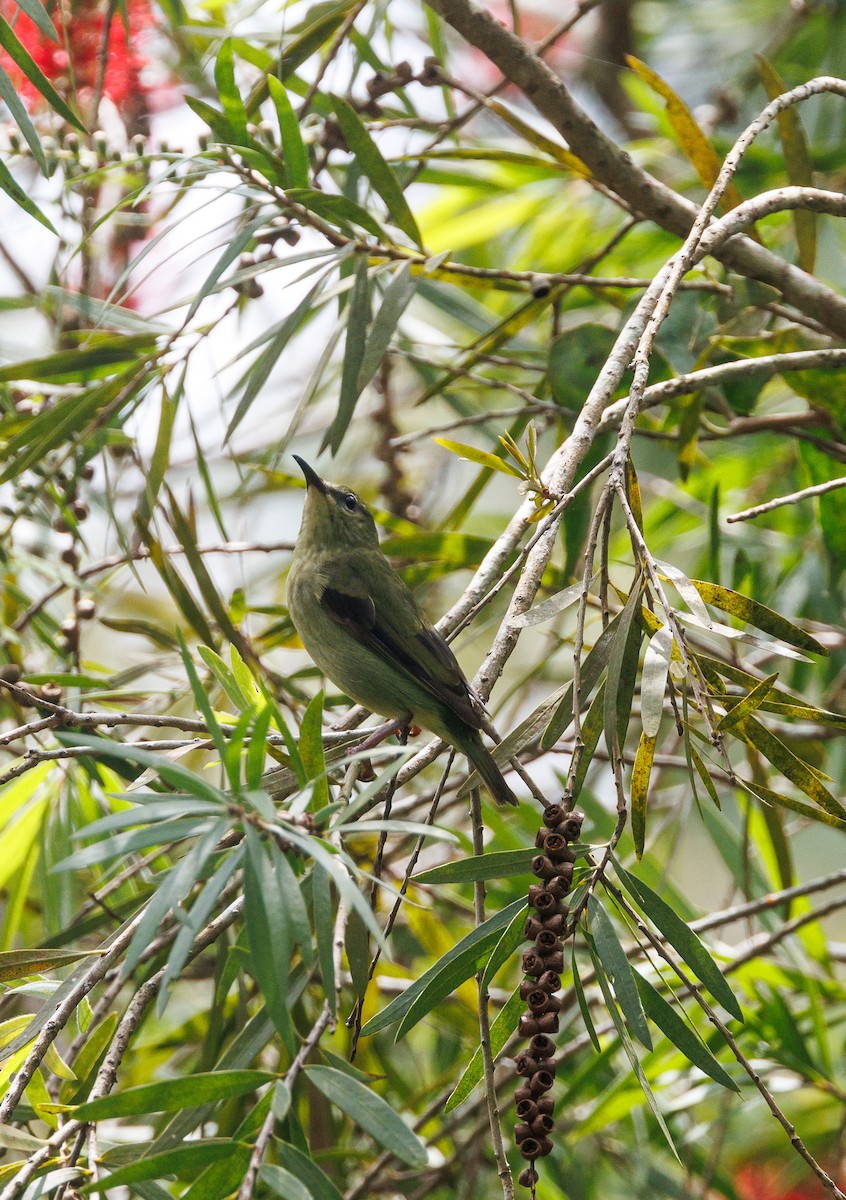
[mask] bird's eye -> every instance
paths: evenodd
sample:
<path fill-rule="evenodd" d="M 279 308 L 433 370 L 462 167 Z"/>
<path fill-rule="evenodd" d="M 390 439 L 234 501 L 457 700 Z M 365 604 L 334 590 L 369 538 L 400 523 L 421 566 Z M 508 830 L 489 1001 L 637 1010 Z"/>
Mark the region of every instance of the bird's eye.
<path fill-rule="evenodd" d="M 351 512 L 355 511 L 357 504 L 356 496 L 349 494 L 344 497 L 343 503 L 346 509 Z"/>

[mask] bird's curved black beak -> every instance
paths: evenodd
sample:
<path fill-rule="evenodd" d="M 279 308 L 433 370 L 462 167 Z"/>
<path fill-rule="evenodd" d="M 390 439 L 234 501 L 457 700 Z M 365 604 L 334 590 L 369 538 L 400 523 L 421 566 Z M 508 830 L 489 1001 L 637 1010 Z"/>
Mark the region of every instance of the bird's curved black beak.
<path fill-rule="evenodd" d="M 325 483 L 312 467 L 303 459 L 297 455 L 293 455 L 294 460 L 297 462 L 305 478 L 306 482 L 307 488 L 313 487 L 322 494 L 326 494 L 327 489 Z"/>

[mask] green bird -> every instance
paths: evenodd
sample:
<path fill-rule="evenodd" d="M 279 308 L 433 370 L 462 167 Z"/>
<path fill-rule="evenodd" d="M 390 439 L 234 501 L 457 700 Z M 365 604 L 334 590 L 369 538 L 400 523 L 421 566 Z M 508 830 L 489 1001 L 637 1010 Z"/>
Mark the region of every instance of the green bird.
<path fill-rule="evenodd" d="M 319 668 L 345 693 L 368 709 L 394 720 L 399 727 L 414 721 L 462 752 L 475 768 L 498 803 L 516 805 L 516 799 L 479 732 L 488 724 L 481 702 L 476 698 L 451 649 L 428 621 L 409 590 L 380 549 L 375 521 L 364 503 L 349 489 L 324 481 L 304 459 L 294 456 L 306 479 L 307 489 L 303 517 L 288 579 L 287 594 L 289 613 L 304 645 Z"/>

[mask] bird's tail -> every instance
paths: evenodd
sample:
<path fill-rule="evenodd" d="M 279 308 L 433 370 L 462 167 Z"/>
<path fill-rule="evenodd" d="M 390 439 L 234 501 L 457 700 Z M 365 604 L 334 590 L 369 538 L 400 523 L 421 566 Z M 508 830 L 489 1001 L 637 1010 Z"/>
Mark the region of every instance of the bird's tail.
<path fill-rule="evenodd" d="M 478 731 L 464 726 L 459 735 L 450 738 L 466 756 L 481 777 L 485 785 L 493 797 L 499 804 L 518 805 L 518 800 L 508 785 L 491 753 L 484 744 Z"/>

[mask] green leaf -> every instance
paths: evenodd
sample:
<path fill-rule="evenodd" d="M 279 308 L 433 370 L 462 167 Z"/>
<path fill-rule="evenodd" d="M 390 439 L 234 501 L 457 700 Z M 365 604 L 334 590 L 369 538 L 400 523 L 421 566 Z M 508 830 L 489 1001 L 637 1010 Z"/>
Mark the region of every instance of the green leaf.
<path fill-rule="evenodd" d="M 265 1163 L 259 1169 L 259 1179 L 269 1187 L 272 1192 L 286 1200 L 312 1200 L 312 1195 L 309 1189 L 292 1173 L 278 1165 Z"/>
<path fill-rule="evenodd" d="M 366 1023 L 361 1032 L 363 1036 L 369 1036 L 401 1020 L 402 1024 L 397 1032 L 397 1040 L 442 1000 L 484 966 L 491 950 L 499 939 L 500 931 L 508 925 L 517 911 L 522 911 L 526 901 L 521 897 L 474 929 L 389 1004 Z"/>
<path fill-rule="evenodd" d="M 6 19 L 0 15 L 0 43 L 29 81 L 62 118 L 83 134 L 87 134 L 87 129 L 80 119 L 67 104 L 38 66 L 28 51 L 17 37 Z"/>
<path fill-rule="evenodd" d="M 739 700 L 732 701 L 721 697 L 721 702 L 732 705 L 718 723 L 718 728 L 724 732 L 740 723 L 744 718 L 755 712 L 769 695 L 778 677 L 777 671 L 760 682 Z"/>
<path fill-rule="evenodd" d="M 309 183 L 309 165 L 308 154 L 301 135 L 298 121 L 284 85 L 274 75 L 269 75 L 267 79 L 268 90 L 276 111 L 285 163 L 288 171 L 290 186 L 297 188 L 307 188 Z"/>
<path fill-rule="evenodd" d="M 615 868 L 622 883 L 644 912 L 697 977 L 726 1010 L 739 1021 L 743 1022 L 743 1014 L 734 995 L 718 967 L 699 938 L 665 901 L 658 896 L 640 879 L 632 875 L 615 862 Z"/>
<path fill-rule="evenodd" d="M 518 1025 L 520 1017 L 525 1010 L 525 1002 L 521 999 L 518 987 L 500 1010 L 490 1028 L 490 1047 L 494 1061 L 504 1047 Z M 468 1097 L 484 1076 L 484 1067 L 481 1045 L 476 1050 L 453 1091 L 449 1097 L 443 1109 L 444 1114 L 449 1113 Z"/>
<path fill-rule="evenodd" d="M 515 876 L 531 874 L 531 863 L 535 853 L 533 849 L 527 848 L 517 850 L 493 852 L 482 855 L 464 858 L 422 871 L 413 877 L 415 883 L 426 884 L 463 883 L 492 879 L 502 879 Z"/>
<path fill-rule="evenodd" d="M 299 1179 L 306 1184 L 315 1200 L 342 1200 L 341 1194 L 335 1186 L 315 1163 L 300 1150 L 288 1143 L 277 1141 L 274 1147 L 281 1164 Z"/>
<path fill-rule="evenodd" d="M 248 824 L 246 828 L 246 855 L 244 867 L 245 922 L 254 973 L 259 984 L 268 1012 L 290 1053 L 296 1053 L 296 1041 L 287 1000 L 290 962 L 293 948 L 293 936 L 288 912 L 278 888 L 272 863 L 257 832 Z"/>
<path fill-rule="evenodd" d="M 315 863 L 311 874 L 312 896 L 312 904 L 317 954 L 323 989 L 333 1015 L 336 1011 L 336 991 L 334 961 L 334 917 L 329 875 L 321 864 Z"/>
<path fill-rule="evenodd" d="M 595 943 L 597 953 L 605 969 L 613 982 L 615 995 L 632 1033 L 648 1049 L 652 1050 L 652 1041 L 638 993 L 634 972 L 620 943 L 610 917 L 592 893 L 588 899 L 588 910 L 591 933 Z"/>
<path fill-rule="evenodd" d="M 337 412 L 321 443 L 320 454 L 328 447 L 334 457 L 340 447 L 354 414 L 356 403 L 361 393 L 360 377 L 367 331 L 370 315 L 370 291 L 367 260 L 363 255 L 356 259 L 354 268 L 355 274 L 347 315 L 347 327 L 341 383 Z"/>
<path fill-rule="evenodd" d="M 18 6 L 37 26 L 46 37 L 54 42 L 59 43 L 59 34 L 43 4 L 38 0 L 15 0 Z"/>
<path fill-rule="evenodd" d="M 389 240 L 385 231 L 367 210 L 346 196 L 314 190 L 309 188 L 290 188 L 288 192 L 288 198 L 319 217 L 350 231 L 352 226 L 358 226 L 370 233 L 382 243 Z"/>
<path fill-rule="evenodd" d="M 12 116 L 22 133 L 43 176 L 48 177 L 47 162 L 36 130 L 24 104 L 21 100 L 17 90 L 4 67 L 0 64 L 0 96 L 8 108 Z"/>
<path fill-rule="evenodd" d="M 741 1090 L 686 1022 L 653 986 L 636 970 L 634 974 L 642 1003 L 647 1016 L 659 1027 L 671 1043 L 692 1063 L 722 1086 L 739 1094 Z"/>
<path fill-rule="evenodd" d="M 594 384 L 599 371 L 606 361 L 615 343 L 616 336 L 614 330 L 604 325 L 584 324 L 561 335 L 551 343 L 549 351 L 549 378 L 554 399 L 562 406 L 579 411 Z"/>
<path fill-rule="evenodd" d="M 207 1139 L 203 1141 L 191 1141 L 177 1149 L 154 1154 L 118 1169 L 97 1181 L 92 1181 L 79 1189 L 81 1193 L 86 1195 L 120 1186 L 125 1186 L 174 1174 L 192 1173 L 204 1166 L 230 1157 L 239 1150 L 250 1149 L 227 1139 Z"/>
<path fill-rule="evenodd" d="M 527 907 L 516 912 L 510 923 L 503 932 L 499 940 L 494 947 L 482 973 L 481 988 L 486 990 L 502 966 L 513 956 L 514 952 L 523 940 L 523 929 L 526 921 Z"/>
<path fill-rule="evenodd" d="M 310 1081 L 332 1102 L 394 1155 L 409 1166 L 419 1170 L 426 1165 L 428 1158 L 424 1145 L 405 1123 L 381 1097 L 357 1080 L 334 1068 L 319 1066 L 306 1066 L 305 1071 Z"/>
<path fill-rule="evenodd" d="M 419 279 L 412 274 L 412 263 L 408 261 L 398 267 L 384 293 L 381 305 L 373 320 L 359 368 L 358 385 L 360 390 L 368 385 L 379 368 L 401 317 L 417 290 Z"/>
<path fill-rule="evenodd" d="M 303 323 L 315 310 L 316 300 L 326 281 L 324 275 L 313 287 L 288 317 L 280 323 L 268 344 L 253 364 L 248 373 L 242 379 L 239 386 L 243 385 L 243 392 L 227 428 L 225 436 L 226 442 L 230 439 L 248 411 L 256 397 L 264 387 L 274 366 L 294 334 L 298 332 Z"/>
<path fill-rule="evenodd" d="M 332 101 L 342 134 L 357 163 L 385 204 L 392 220 L 417 246 L 422 248 L 422 238 L 415 219 L 396 176 L 383 157 L 354 108 L 339 96 L 333 95 Z"/>
<path fill-rule="evenodd" d="M 626 732 L 631 713 L 641 637 L 641 629 L 636 619 L 640 613 L 640 599 L 643 587 L 643 577 L 639 577 L 633 583 L 625 606 L 620 615 L 619 627 L 612 644 L 608 664 L 604 703 L 604 731 L 606 744 L 613 761 L 621 752 L 625 742 Z"/>
<path fill-rule="evenodd" d="M 15 203 L 52 233 L 59 237 L 58 233 L 50 221 L 32 200 L 28 194 L 15 179 L 2 159 L 0 159 L 0 189 L 8 195 Z"/>
<path fill-rule="evenodd" d="M 234 136 L 233 140 L 240 145 L 246 145 L 249 141 L 247 133 L 247 114 L 235 81 L 232 38 L 225 38 L 220 46 L 215 65 L 215 80 L 224 114 Z"/>
<path fill-rule="evenodd" d="M 322 724 L 324 696 L 321 688 L 310 701 L 302 719 L 300 728 L 299 749 L 300 757 L 308 779 L 314 781 L 312 807 L 318 810 L 330 802 L 322 736 Z"/>
<path fill-rule="evenodd" d="M 591 1014 L 581 979 L 574 946 L 571 961 L 574 987 L 580 1011 L 591 1042 L 597 1053 L 601 1054 L 602 1050 Z"/>
<path fill-rule="evenodd" d="M 507 744 L 508 757 L 514 754 L 531 740 L 522 741 L 521 730 L 531 731 L 538 722 L 545 727 L 540 741 L 541 749 L 551 749 L 571 724 L 573 719 L 573 686 L 571 682 L 541 705 L 537 718 L 533 715 L 521 724 L 516 731 L 505 738 L 503 744 Z M 618 614 L 602 632 L 582 664 L 581 677 L 581 695 L 587 697 L 596 684 L 607 664 L 619 630 L 621 614 Z"/>
<path fill-rule="evenodd" d="M 73 1114 L 75 1119 L 83 1121 L 106 1119 L 160 1112 L 178 1111 L 184 1108 L 243 1095 L 256 1090 L 277 1078 L 272 1073 L 255 1070 L 232 1070 L 203 1073 L 130 1088 L 80 1105 Z"/>
<path fill-rule="evenodd" d="M 433 438 L 434 441 L 456 455 L 464 459 L 515 478 L 523 479 L 525 474 L 499 454 L 478 449 L 472 446 L 442 438 Z"/>

